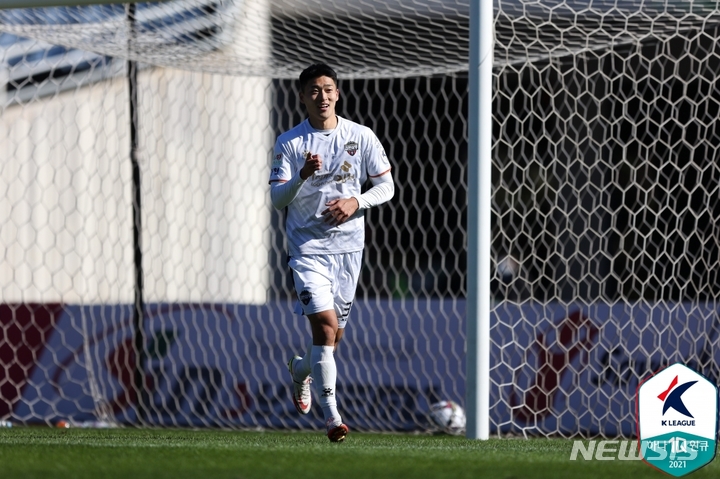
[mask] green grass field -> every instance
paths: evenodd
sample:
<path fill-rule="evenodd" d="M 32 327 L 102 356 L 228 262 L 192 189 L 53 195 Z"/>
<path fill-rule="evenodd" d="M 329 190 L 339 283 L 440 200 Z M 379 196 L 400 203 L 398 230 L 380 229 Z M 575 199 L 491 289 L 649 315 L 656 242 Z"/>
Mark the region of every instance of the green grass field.
<path fill-rule="evenodd" d="M 211 479 L 222 478 L 343 478 L 414 478 L 587 478 L 632 479 L 671 477 L 650 467 L 641 461 L 601 461 L 569 460 L 573 441 L 561 439 L 492 439 L 488 441 L 472 441 L 461 437 L 352 433 L 343 444 L 331 444 L 321 432 L 241 432 L 210 430 L 124 429 L 57 429 L 37 427 L 0 430 L 0 479 L 31 478 L 128 478 L 132 479 L 191 478 Z M 720 462 L 716 460 L 688 477 L 697 478 L 720 478 Z"/>

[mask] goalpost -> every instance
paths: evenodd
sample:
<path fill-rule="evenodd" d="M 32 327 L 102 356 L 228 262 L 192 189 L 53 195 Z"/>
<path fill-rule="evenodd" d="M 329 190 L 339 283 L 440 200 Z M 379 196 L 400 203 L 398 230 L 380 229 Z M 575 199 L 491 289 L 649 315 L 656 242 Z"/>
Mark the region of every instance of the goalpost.
<path fill-rule="evenodd" d="M 681 361 L 717 383 L 720 345 L 718 261 L 720 257 L 719 146 L 720 10 L 715 2 L 659 0 L 499 0 L 492 2 L 461 0 L 359 3 L 346 0 L 175 0 L 137 4 L 132 26 L 123 6 L 96 2 L 84 6 L 0 10 L 0 152 L 0 262 L 0 418 L 23 424 L 96 421 L 126 425 L 250 428 L 320 428 L 319 417 L 298 418 L 289 397 L 285 362 L 310 338 L 305 319 L 292 314 L 294 299 L 287 271 L 283 219 L 269 204 L 267 178 L 275 136 L 305 118 L 294 88 L 297 75 L 311 60 L 331 63 L 340 73 L 339 113 L 375 130 L 392 160 L 397 187 L 395 200 L 368 213 L 364 268 L 346 336 L 338 352 L 340 406 L 354 431 L 431 431 L 426 412 L 432 403 L 449 398 L 465 406 L 468 414 L 468 437 L 529 435 L 578 436 L 634 436 L 634 399 L 637 382 L 663 365 Z M 137 157 L 141 206 L 132 194 L 129 60 L 137 65 Z M 143 318 L 133 325 L 136 286 L 132 207 L 140 206 Z M 491 102 L 492 120 L 482 126 L 477 106 L 484 98 Z M 485 335 L 471 320 L 487 310 Z M 473 162 L 489 149 L 489 164 Z M 482 18 L 491 20 L 492 28 L 473 25 Z M 489 273 L 488 292 L 478 283 Z"/>
<path fill-rule="evenodd" d="M 492 110 L 493 2 L 478 1 L 470 2 L 470 21 L 468 116 L 468 212 L 467 219 L 468 239 L 467 270 L 468 282 L 466 327 L 467 375 L 467 426 L 466 437 L 473 439 L 488 439 L 490 422 L 489 412 L 490 392 L 490 284 L 489 280 L 491 243 L 491 200 Z"/>

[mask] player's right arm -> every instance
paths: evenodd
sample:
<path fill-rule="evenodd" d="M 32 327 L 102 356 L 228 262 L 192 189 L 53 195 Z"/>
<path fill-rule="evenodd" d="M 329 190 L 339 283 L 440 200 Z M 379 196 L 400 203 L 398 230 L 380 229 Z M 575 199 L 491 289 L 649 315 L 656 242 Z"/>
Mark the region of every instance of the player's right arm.
<path fill-rule="evenodd" d="M 322 160 L 318 155 L 306 154 L 305 161 L 302 168 L 294 174 L 293 170 L 294 162 L 290 153 L 281 145 L 276 145 L 274 158 L 271 167 L 271 173 L 269 182 L 271 186 L 271 200 L 274 207 L 279 210 L 284 208 L 294 201 L 307 178 L 311 176 L 322 167 Z"/>

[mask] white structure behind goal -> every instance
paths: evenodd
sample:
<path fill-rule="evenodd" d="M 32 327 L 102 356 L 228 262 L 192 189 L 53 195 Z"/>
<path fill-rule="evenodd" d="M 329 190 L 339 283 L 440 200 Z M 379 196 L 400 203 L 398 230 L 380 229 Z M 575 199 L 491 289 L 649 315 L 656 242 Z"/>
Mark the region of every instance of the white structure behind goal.
<path fill-rule="evenodd" d="M 369 2 L 179 0 L 138 5 L 132 23 L 124 7 L 107 5 L 0 11 L 0 109 L 0 417 L 21 423 L 100 419 L 130 425 L 290 428 L 319 428 L 319 417 L 297 418 L 288 393 L 285 363 L 310 337 L 304 318 L 292 315 L 293 295 L 287 272 L 283 217 L 270 206 L 267 179 L 274 138 L 304 118 L 294 87 L 298 73 L 313 60 L 330 62 L 340 73 L 340 114 L 376 130 L 392 161 L 397 186 L 394 201 L 369 212 L 364 270 L 346 336 L 338 352 L 340 408 L 355 430 L 429 431 L 426 410 L 437 399 L 464 401 L 467 267 L 469 4 L 462 0 Z M 720 126 L 720 13 L 715 2 L 616 0 L 496 0 L 494 12 L 491 271 L 490 430 L 493 435 L 635 435 L 635 392 L 638 382 L 662 366 L 680 361 L 717 383 L 720 378 L 720 268 Z M 137 102 L 141 196 L 142 335 L 136 330 L 132 184 L 127 61 L 139 65 Z"/>

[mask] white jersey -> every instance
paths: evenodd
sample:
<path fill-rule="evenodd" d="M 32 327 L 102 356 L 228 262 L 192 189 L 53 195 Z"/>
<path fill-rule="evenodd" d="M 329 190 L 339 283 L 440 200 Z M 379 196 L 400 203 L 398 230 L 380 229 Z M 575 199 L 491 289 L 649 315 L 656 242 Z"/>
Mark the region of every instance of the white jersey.
<path fill-rule="evenodd" d="M 296 197 L 288 206 L 286 225 L 290 255 L 334 254 L 361 251 L 364 247 L 364 210 L 359 210 L 342 225 L 331 226 L 324 222 L 321 212 L 325 210 L 327 201 L 361 195 L 362 186 L 369 177 L 381 176 L 391 169 L 386 153 L 376 135 L 368 128 L 338 116 L 338 126 L 328 134 L 314 129 L 307 120 L 280 136 L 277 141 L 271 166 L 270 183 L 278 181 L 285 182 L 291 180 L 304 165 L 308 153 L 320 155 L 323 167 L 303 183 Z"/>

